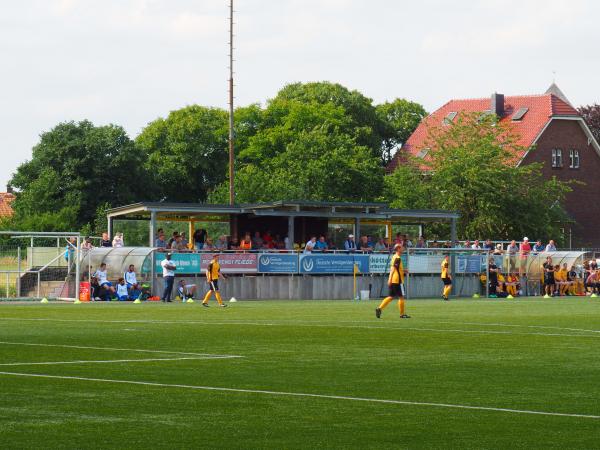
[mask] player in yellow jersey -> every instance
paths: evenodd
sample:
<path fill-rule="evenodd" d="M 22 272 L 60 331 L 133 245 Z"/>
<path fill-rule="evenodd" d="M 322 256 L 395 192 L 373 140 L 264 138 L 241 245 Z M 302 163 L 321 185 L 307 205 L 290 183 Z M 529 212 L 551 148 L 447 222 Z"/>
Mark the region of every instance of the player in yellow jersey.
<path fill-rule="evenodd" d="M 451 276 L 449 270 L 449 255 L 445 255 L 442 261 L 441 266 L 441 278 L 444 285 L 443 289 L 442 298 L 445 302 L 449 300 L 449 295 L 452 289 L 452 281 Z"/>
<path fill-rule="evenodd" d="M 398 305 L 400 314 L 400 318 L 409 318 L 411 317 L 405 314 L 404 285 L 404 271 L 401 256 L 402 256 L 403 248 L 401 244 L 396 244 L 394 247 L 395 252 L 391 259 L 389 279 L 388 277 L 389 294 L 376 309 L 376 317 L 380 318 L 383 310 L 396 296 L 398 299 Z"/>
<path fill-rule="evenodd" d="M 219 254 L 214 254 L 212 259 L 209 264 L 206 271 L 206 278 L 209 285 L 209 289 L 203 301 L 201 306 L 208 307 L 208 301 L 214 291 L 216 299 L 220 307 L 226 307 L 227 305 L 223 303 L 219 290 L 218 281 L 220 277 L 227 278 L 223 273 L 222 275 L 220 271 L 219 258 Z"/>

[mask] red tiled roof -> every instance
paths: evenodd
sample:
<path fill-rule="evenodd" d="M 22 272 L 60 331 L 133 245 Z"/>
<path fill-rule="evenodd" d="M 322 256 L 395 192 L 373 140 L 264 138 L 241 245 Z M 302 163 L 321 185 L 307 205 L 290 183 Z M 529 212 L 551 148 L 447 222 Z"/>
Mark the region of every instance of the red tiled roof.
<path fill-rule="evenodd" d="M 14 212 L 11 206 L 12 201 L 15 199 L 15 195 L 12 193 L 0 192 L 0 217 L 8 217 L 12 216 Z"/>
<path fill-rule="evenodd" d="M 552 117 L 561 116 L 579 116 L 578 112 L 570 105 L 553 94 L 544 94 L 540 95 L 518 96 L 505 96 L 504 105 L 505 112 L 500 121 L 511 124 L 512 129 L 519 138 L 517 144 L 526 148 L 530 148 L 538 136 Z M 400 163 L 403 153 L 407 152 L 415 156 L 422 150 L 428 146 L 429 130 L 433 127 L 441 127 L 444 119 L 450 112 L 482 112 L 490 110 L 491 102 L 490 98 L 481 98 L 479 99 L 468 99 L 452 100 L 447 103 L 424 119 L 388 165 L 387 170 L 392 171 Z M 527 112 L 520 121 L 512 121 L 512 115 L 521 108 L 528 108 Z"/>

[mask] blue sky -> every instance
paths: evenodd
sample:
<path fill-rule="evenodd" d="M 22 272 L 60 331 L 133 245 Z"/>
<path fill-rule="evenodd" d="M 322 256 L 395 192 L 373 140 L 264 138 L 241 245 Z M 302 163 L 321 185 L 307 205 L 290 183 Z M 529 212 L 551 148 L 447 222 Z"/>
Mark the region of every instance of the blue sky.
<path fill-rule="evenodd" d="M 600 56 L 598 52 L 600 3 L 590 0 L 484 0 L 480 1 L 454 0 L 395 1 L 391 0 L 236 0 L 236 101 L 239 106 L 272 98 L 286 82 L 330 80 L 358 90 L 378 102 L 403 97 L 422 103 L 429 112 L 452 98 L 488 96 L 495 91 L 510 95 L 542 93 L 554 78 L 575 106 L 600 102 Z M 114 123 L 123 125 L 133 139 L 147 123 L 189 103 L 226 107 L 227 95 L 228 0 L 22 0 L 4 4 L 0 18 L 0 52 L 2 59 L 0 74 L 0 151 L 4 162 L 0 167 L 0 191 L 18 165 L 31 157 L 31 149 L 40 134 L 62 121 L 88 119 L 98 124 Z"/>

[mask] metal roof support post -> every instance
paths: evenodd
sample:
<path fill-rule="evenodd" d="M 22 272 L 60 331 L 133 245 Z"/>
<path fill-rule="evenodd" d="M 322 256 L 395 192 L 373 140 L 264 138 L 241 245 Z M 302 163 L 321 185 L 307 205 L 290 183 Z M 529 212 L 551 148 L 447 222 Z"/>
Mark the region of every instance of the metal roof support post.
<path fill-rule="evenodd" d="M 114 230 L 113 229 L 113 217 L 111 216 L 109 217 L 108 218 L 108 230 L 107 230 L 109 237 L 109 239 L 112 239 Z"/>
<path fill-rule="evenodd" d="M 81 237 L 77 235 L 76 239 L 76 243 L 77 247 L 73 253 L 75 257 L 76 268 L 75 279 L 75 299 L 79 301 L 80 295 L 80 265 L 81 259 L 80 255 L 81 243 L 80 241 Z"/>
<path fill-rule="evenodd" d="M 294 216 L 289 216 L 288 219 L 288 250 L 293 250 L 295 241 L 294 238 Z"/>
<path fill-rule="evenodd" d="M 357 243 L 360 236 L 360 218 L 356 216 L 355 221 L 354 233 L 356 241 Z"/>
<path fill-rule="evenodd" d="M 157 215 L 155 211 L 151 211 L 150 216 L 149 237 L 149 247 L 154 247 L 155 242 L 156 226 L 156 221 Z M 191 240 L 191 235 L 190 238 Z"/>
<path fill-rule="evenodd" d="M 454 248 L 457 238 L 456 219 L 452 217 L 451 222 L 451 247 Z M 451 279 L 454 280 L 456 279 L 456 262 L 457 260 L 455 252 L 452 252 L 450 259 L 451 259 L 450 264 Z M 456 282 L 454 282 L 452 290 L 454 295 L 456 295 Z"/>

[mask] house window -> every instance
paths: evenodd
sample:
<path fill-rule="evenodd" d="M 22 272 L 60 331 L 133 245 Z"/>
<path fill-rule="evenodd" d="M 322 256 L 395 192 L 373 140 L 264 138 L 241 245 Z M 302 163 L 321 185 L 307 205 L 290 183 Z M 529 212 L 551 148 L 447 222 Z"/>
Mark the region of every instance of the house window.
<path fill-rule="evenodd" d="M 562 150 L 560 149 L 552 149 L 552 167 L 555 168 L 560 168 L 563 166 L 562 157 Z"/>
<path fill-rule="evenodd" d="M 570 162 L 569 167 L 572 169 L 578 169 L 580 166 L 580 158 L 579 151 L 577 150 L 571 149 L 570 152 L 569 156 L 570 158 Z"/>

